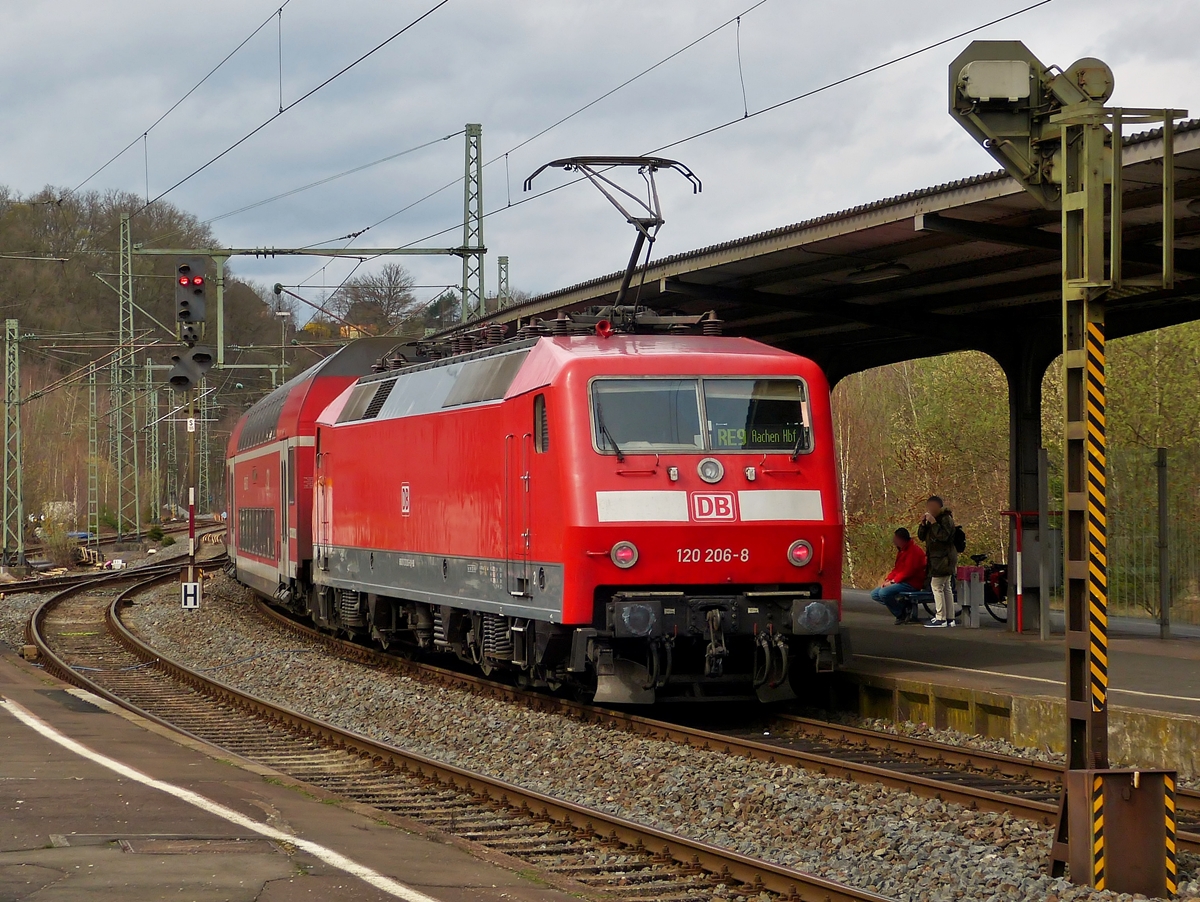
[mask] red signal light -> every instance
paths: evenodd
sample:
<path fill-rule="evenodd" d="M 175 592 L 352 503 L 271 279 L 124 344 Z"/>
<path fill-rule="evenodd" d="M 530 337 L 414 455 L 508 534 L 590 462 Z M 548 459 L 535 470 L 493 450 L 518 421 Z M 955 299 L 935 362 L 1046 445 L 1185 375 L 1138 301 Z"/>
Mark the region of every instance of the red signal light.
<path fill-rule="evenodd" d="M 179 284 L 185 286 L 189 284 L 189 279 L 186 275 L 179 278 Z"/>
<path fill-rule="evenodd" d="M 195 286 L 200 286 L 204 284 L 204 280 L 201 276 L 197 276 L 192 278 L 192 284 Z"/>

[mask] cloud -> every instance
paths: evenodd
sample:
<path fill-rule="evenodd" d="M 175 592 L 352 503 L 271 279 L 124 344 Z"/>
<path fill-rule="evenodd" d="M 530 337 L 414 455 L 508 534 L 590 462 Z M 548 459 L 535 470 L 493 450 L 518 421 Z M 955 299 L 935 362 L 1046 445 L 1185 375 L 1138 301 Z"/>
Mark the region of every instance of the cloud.
<path fill-rule="evenodd" d="M 173 202 L 205 219 L 481 122 L 484 127 L 485 177 L 487 280 L 495 286 L 495 254 L 510 256 L 514 288 L 542 292 L 622 267 L 633 232 L 590 186 L 576 185 L 516 207 L 523 178 L 548 159 L 579 153 L 639 153 L 743 114 L 743 82 L 751 111 L 1019 8 L 1017 2 L 844 0 L 835 4 L 770 0 L 741 19 L 739 78 L 737 31 L 732 25 L 552 132 L 504 157 L 505 151 L 749 6 L 753 0 L 580 2 L 451 0 L 444 8 L 169 195 Z M 995 167 L 946 114 L 946 66 L 965 44 L 963 40 L 822 94 L 670 150 L 705 181 L 700 196 L 668 173 L 660 181 L 666 220 L 655 255 L 675 253 Z M 6 120 L 21 126 L 0 131 L 0 169 L 11 188 L 72 187 L 142 131 L 277 7 L 218 0 L 202 5 L 132 0 L 115 5 L 63 0 L 54 4 L 9 4 L 0 34 L 0 71 Z M 1058 0 L 977 36 L 1023 40 L 1046 62 L 1065 66 L 1080 56 L 1100 56 L 1116 69 L 1119 103 L 1200 107 L 1200 62 L 1189 36 L 1200 32 L 1200 9 L 1193 3 L 1128 4 L 1114 0 Z M 281 90 L 277 23 L 271 22 L 182 106 L 88 186 L 146 191 L 155 195 L 278 111 Z M 216 223 L 217 236 L 231 246 L 306 245 L 356 232 L 463 174 L 462 138 L 455 139 Z M 430 2 L 361 0 L 352 6 L 292 0 L 282 14 L 282 96 L 286 104 L 427 9 Z M 360 236 L 351 246 L 396 246 L 453 227 L 430 243 L 449 246 L 461 241 L 461 188 L 457 185 Z M 238 273 L 263 281 L 336 285 L 354 262 L 278 259 L 234 262 Z M 459 258 L 411 257 L 406 261 L 420 284 L 454 284 L 462 274 Z M 568 180 L 560 171 L 539 176 L 539 191 Z"/>

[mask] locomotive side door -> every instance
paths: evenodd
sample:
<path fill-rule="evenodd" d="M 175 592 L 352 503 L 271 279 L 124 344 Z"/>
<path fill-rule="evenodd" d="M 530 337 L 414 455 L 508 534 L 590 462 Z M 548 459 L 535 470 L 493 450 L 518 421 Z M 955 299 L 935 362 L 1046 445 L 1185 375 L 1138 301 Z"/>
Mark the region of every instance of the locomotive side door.
<path fill-rule="evenodd" d="M 314 522 L 314 561 L 321 570 L 328 570 L 329 566 L 330 521 L 332 498 L 332 488 L 330 482 L 330 454 L 322 455 L 318 449 L 317 458 L 318 474 L 315 487 Z"/>
<path fill-rule="evenodd" d="M 509 595 L 519 597 L 528 595 L 530 582 L 531 506 L 530 452 L 532 444 L 532 433 L 519 435 L 510 433 L 505 438 L 503 510 L 506 583 Z"/>
<path fill-rule="evenodd" d="M 289 514 L 289 485 L 290 471 L 286 445 L 280 455 L 280 485 L 279 500 L 280 518 L 279 541 L 280 553 L 279 557 L 281 576 L 286 579 L 290 574 Z"/>

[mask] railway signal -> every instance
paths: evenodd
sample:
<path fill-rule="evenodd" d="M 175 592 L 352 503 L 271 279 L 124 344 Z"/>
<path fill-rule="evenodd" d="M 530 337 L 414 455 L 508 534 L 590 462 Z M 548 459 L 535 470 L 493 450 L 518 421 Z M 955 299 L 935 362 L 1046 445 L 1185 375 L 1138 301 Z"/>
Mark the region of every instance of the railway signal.
<path fill-rule="evenodd" d="M 179 338 L 190 346 L 196 343 L 200 336 L 200 325 L 205 321 L 207 280 L 207 263 L 203 257 L 190 257 L 176 260 L 175 283 L 176 317 L 179 324 Z"/>
<path fill-rule="evenodd" d="M 197 387 L 213 361 L 212 351 L 208 347 L 197 345 L 180 349 L 171 354 L 172 367 L 168 376 L 168 382 L 174 390 L 189 391 Z"/>
<path fill-rule="evenodd" d="M 1159 897 L 1176 893 L 1174 771 L 1116 771 L 1108 766 L 1108 596 L 1106 494 L 1105 300 L 1110 292 L 1140 292 L 1170 289 L 1174 282 L 1174 120 L 1187 115 L 1182 110 L 1107 107 L 1115 83 L 1111 69 L 1100 60 L 1084 57 L 1064 70 L 1045 66 L 1019 41 L 975 41 L 950 64 L 949 105 L 953 117 L 1044 208 L 1061 212 L 1064 421 L 1064 594 L 1067 664 L 1068 765 L 1051 858 L 1052 874 L 1061 876 L 1069 862 L 1071 881 L 1104 889 Z M 1161 273 L 1131 279 L 1123 273 L 1122 125 L 1163 123 Z"/>

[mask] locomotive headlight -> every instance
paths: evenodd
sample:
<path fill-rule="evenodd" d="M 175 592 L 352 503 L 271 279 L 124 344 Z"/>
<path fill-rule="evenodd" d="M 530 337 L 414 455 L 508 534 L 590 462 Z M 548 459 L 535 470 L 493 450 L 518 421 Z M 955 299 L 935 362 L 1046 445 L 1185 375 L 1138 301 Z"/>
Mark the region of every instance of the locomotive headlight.
<path fill-rule="evenodd" d="M 811 544 L 805 540 L 801 539 L 793 542 L 790 546 L 787 553 L 787 557 L 790 563 L 797 567 L 802 567 L 810 563 L 813 557 L 813 549 Z"/>
<path fill-rule="evenodd" d="M 639 555 L 637 548 L 633 543 L 626 541 L 620 541 L 613 546 L 610 553 L 610 557 L 613 563 L 620 568 L 627 569 L 633 566 L 637 563 Z"/>
<path fill-rule="evenodd" d="M 718 482 L 723 478 L 724 472 L 724 468 L 720 461 L 714 458 L 704 458 L 698 463 L 697 471 L 700 478 L 705 482 L 710 484 L 714 484 Z"/>

